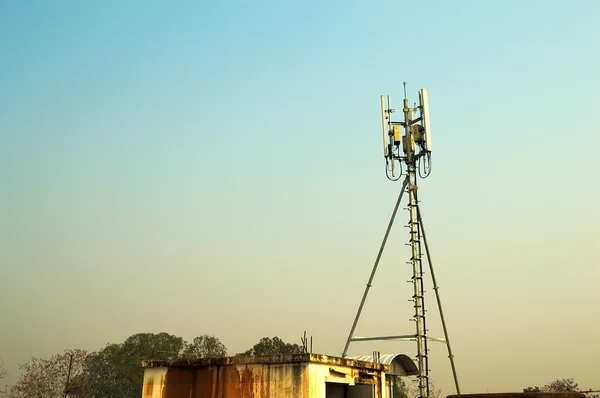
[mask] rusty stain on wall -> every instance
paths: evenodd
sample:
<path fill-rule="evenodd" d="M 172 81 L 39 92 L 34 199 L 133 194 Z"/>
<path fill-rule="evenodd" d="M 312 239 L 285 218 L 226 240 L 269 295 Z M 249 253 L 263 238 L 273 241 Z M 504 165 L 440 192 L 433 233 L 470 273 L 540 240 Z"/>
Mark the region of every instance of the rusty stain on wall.
<path fill-rule="evenodd" d="M 269 398 L 273 389 L 280 391 L 287 391 L 287 395 L 297 397 L 302 395 L 301 390 L 308 386 L 304 381 L 304 374 L 301 364 L 295 364 L 290 367 L 284 366 L 272 367 L 267 365 L 251 367 L 247 365 L 239 367 L 233 365 L 211 366 L 206 367 L 170 368 L 167 373 L 161 398 L 178 398 L 182 397 L 199 398 Z M 290 371 L 291 375 L 286 374 Z"/>
<path fill-rule="evenodd" d="M 153 393 L 154 385 L 154 377 L 150 376 L 146 381 L 144 385 L 143 392 L 143 396 L 146 397 L 151 398 Z"/>
<path fill-rule="evenodd" d="M 241 397 L 253 398 L 255 397 L 254 392 L 255 384 L 254 386 L 255 381 L 253 377 L 252 369 L 246 367 L 242 370 L 241 379 Z M 256 380 L 259 388 L 263 383 L 262 377 Z"/>

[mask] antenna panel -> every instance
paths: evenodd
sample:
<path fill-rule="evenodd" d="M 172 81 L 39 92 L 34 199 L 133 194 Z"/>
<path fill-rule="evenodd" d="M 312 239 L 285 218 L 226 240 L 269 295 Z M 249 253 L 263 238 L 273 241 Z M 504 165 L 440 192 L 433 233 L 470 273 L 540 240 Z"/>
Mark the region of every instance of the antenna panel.
<path fill-rule="evenodd" d="M 384 153 L 384 157 L 388 158 L 388 147 L 387 136 L 388 134 L 386 130 L 386 126 L 387 112 L 385 106 L 385 102 L 384 97 L 385 96 L 381 95 L 381 111 L 382 123 L 383 141 Z"/>
<path fill-rule="evenodd" d="M 419 91 L 420 108 L 421 112 L 423 129 L 424 129 L 425 147 L 426 152 L 432 152 L 431 137 L 429 116 L 428 99 L 427 90 L 428 89 L 424 88 Z"/>

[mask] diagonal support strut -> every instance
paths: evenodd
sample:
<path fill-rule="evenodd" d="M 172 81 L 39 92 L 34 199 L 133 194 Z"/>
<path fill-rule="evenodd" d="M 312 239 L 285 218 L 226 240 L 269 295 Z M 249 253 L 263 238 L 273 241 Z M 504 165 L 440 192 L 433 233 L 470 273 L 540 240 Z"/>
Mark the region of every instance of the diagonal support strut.
<path fill-rule="evenodd" d="M 448 357 L 450 361 L 457 395 L 461 395 L 455 364 L 448 333 L 444 315 L 441 302 L 440 294 L 435 275 L 430 253 L 427 239 L 419 205 L 417 205 L 417 213 L 418 221 L 420 225 L 428 263 L 438 307 L 448 352 Z"/>
<path fill-rule="evenodd" d="M 365 302 L 372 284 L 381 257 L 394 221 L 400 204 L 408 183 L 408 179 L 405 179 L 403 184 L 393 211 L 385 234 L 377 256 L 371 273 L 362 298 L 355 318 L 349 334 L 342 354 L 342 358 L 346 357 L 346 355 L 357 325 Z"/>

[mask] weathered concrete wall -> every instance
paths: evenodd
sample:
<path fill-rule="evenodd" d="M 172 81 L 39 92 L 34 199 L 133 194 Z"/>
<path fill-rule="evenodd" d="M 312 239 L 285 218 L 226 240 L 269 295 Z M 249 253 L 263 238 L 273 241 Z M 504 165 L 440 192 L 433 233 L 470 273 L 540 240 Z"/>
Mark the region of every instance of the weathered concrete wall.
<path fill-rule="evenodd" d="M 224 365 L 193 368 L 180 367 L 174 368 L 156 368 L 146 369 L 144 379 L 143 398 L 294 398 L 309 397 L 308 388 L 308 375 L 307 364 L 298 363 L 296 364 L 270 364 Z"/>
<path fill-rule="evenodd" d="M 167 368 L 147 368 L 144 372 L 144 381 L 142 393 L 143 398 L 162 398 L 162 390 L 166 376 L 167 372 Z"/>
<path fill-rule="evenodd" d="M 145 363 L 144 383 L 142 398 L 342 398 L 346 396 L 350 398 L 386 398 L 385 370 L 390 368 L 385 365 L 311 354 L 300 355 L 246 358 L 242 357 L 234 357 L 211 359 L 164 361 L 150 361 Z"/>

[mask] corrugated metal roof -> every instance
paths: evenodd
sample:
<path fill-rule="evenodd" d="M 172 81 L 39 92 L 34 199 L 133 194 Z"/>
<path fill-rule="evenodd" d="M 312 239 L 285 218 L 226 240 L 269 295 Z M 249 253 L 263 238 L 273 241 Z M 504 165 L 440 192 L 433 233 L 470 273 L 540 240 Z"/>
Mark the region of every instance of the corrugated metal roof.
<path fill-rule="evenodd" d="M 378 362 L 393 367 L 393 365 L 397 365 L 404 371 L 406 375 L 417 375 L 419 370 L 411 358 L 404 354 L 382 354 L 377 356 Z M 358 361 L 373 362 L 373 355 L 369 356 L 360 356 L 346 357 Z"/>
<path fill-rule="evenodd" d="M 378 357 L 379 361 L 378 362 L 385 364 L 390 365 L 395 358 L 399 355 L 404 355 L 402 354 L 384 354 L 386 355 L 381 355 Z M 347 358 L 368 362 L 373 362 L 373 357 L 372 355 L 370 356 L 353 356 Z"/>

